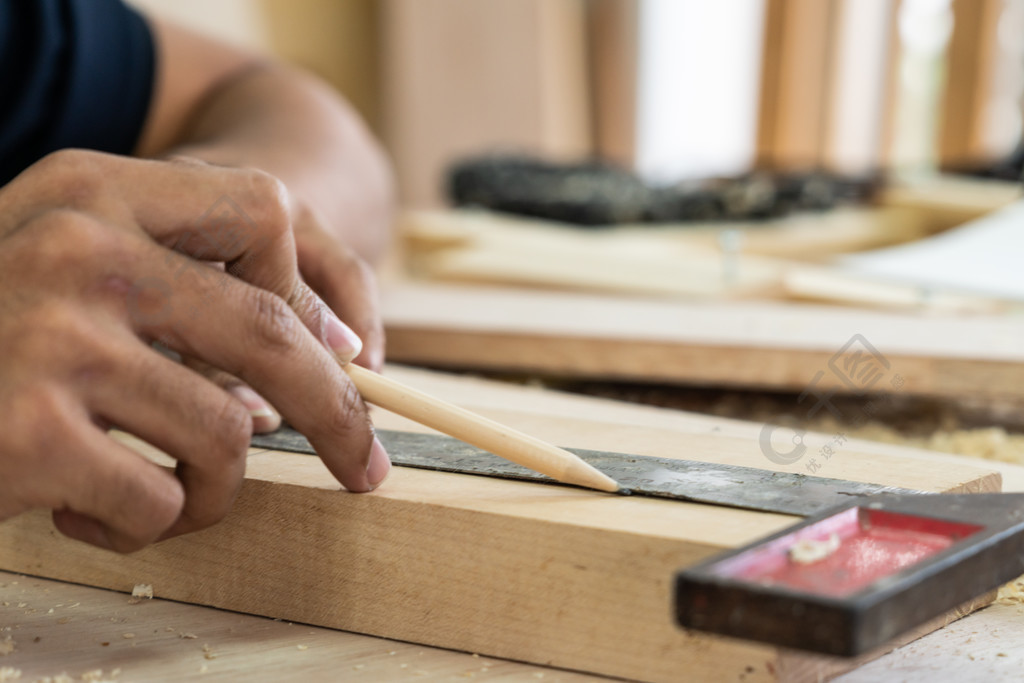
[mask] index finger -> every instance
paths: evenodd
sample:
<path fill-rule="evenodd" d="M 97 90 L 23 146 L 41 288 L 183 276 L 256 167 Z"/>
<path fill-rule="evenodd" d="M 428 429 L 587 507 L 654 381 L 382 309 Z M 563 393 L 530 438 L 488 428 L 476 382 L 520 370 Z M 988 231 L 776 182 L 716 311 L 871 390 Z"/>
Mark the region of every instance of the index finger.
<path fill-rule="evenodd" d="M 180 353 L 195 356 L 244 380 L 272 403 L 293 426 L 307 436 L 331 472 L 350 491 L 370 491 L 379 483 L 382 466 L 386 474 L 386 455 L 374 439 L 372 425 L 360 395 L 334 357 L 309 331 L 283 299 L 216 270 L 194 266 L 188 277 L 174 278 L 175 266 L 188 265 L 186 257 L 177 254 L 161 255 L 159 247 L 152 247 L 153 255 L 139 264 L 137 276 L 174 284 L 134 292 L 134 302 L 139 314 L 132 316 L 138 331 Z M 322 314 L 333 319 L 327 326 L 342 325 L 324 306 Z M 172 266 L 160 267 L 160 259 L 168 256 Z M 146 317 L 149 310 L 159 311 L 159 315 Z"/>

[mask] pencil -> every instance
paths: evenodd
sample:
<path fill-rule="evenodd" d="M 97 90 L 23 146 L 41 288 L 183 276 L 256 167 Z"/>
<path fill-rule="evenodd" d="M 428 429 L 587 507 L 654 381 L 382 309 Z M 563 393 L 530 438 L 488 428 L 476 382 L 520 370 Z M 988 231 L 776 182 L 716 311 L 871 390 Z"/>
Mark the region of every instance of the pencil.
<path fill-rule="evenodd" d="M 349 362 L 342 366 L 366 401 L 562 482 L 609 492 L 619 492 L 621 488 L 617 482 L 593 467 L 574 454 L 465 409 L 424 393 Z"/>

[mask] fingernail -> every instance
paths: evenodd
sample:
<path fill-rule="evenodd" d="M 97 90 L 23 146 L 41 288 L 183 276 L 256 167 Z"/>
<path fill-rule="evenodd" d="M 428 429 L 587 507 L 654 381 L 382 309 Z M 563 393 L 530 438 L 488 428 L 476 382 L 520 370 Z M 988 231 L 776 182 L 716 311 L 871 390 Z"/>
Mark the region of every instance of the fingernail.
<path fill-rule="evenodd" d="M 361 339 L 348 327 L 329 311 L 324 310 L 324 329 L 325 343 L 334 353 L 341 362 L 349 362 L 360 354 L 363 345 Z"/>
<path fill-rule="evenodd" d="M 385 449 L 377 437 L 374 437 L 367 468 L 367 480 L 372 489 L 376 489 L 387 477 L 391 469 L 391 461 Z"/>
<path fill-rule="evenodd" d="M 275 418 L 277 415 L 266 401 L 250 387 L 246 385 L 237 385 L 230 388 L 228 392 L 233 395 L 249 410 L 250 414 L 253 418 Z"/>
<path fill-rule="evenodd" d="M 384 362 L 384 353 L 379 349 L 375 349 L 368 357 L 368 365 L 370 369 L 376 372 L 380 372 L 383 370 Z"/>

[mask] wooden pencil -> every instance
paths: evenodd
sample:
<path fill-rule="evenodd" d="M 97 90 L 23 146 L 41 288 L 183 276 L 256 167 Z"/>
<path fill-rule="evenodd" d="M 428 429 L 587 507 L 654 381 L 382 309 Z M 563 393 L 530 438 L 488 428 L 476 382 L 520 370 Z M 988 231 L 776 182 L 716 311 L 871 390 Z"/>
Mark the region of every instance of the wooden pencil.
<path fill-rule="evenodd" d="M 609 492 L 619 492 L 621 488 L 619 484 L 572 453 L 460 407 L 424 393 L 349 362 L 342 365 L 364 399 L 373 404 L 562 482 Z"/>

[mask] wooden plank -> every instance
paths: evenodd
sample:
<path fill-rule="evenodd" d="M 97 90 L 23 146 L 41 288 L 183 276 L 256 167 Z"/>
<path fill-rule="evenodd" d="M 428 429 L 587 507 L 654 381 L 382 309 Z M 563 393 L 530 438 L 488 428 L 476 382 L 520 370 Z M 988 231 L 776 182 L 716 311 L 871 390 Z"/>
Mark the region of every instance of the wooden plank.
<path fill-rule="evenodd" d="M 1024 322 L 1019 316 L 888 313 L 843 307 L 763 302 L 688 303 L 639 297 L 621 297 L 404 282 L 386 283 L 382 300 L 389 355 L 394 361 L 436 366 L 544 373 L 554 376 L 767 388 L 803 391 L 820 371 L 819 388 L 852 391 L 829 367 L 829 361 L 856 334 L 870 341 L 902 379 L 898 392 L 927 396 L 1024 397 Z M 897 391 L 884 383 L 877 389 Z"/>
<path fill-rule="evenodd" d="M 0 568 L 124 590 L 139 582 L 153 583 L 162 597 L 480 653 L 641 680 L 669 681 L 685 670 L 691 680 L 777 680 L 812 680 L 835 673 L 835 661 L 782 654 L 765 647 L 681 632 L 671 624 L 667 607 L 672 572 L 723 547 L 744 543 L 787 525 L 793 518 L 658 500 L 608 496 L 564 488 L 397 468 L 385 486 L 370 495 L 343 495 L 318 459 L 294 454 L 253 452 L 241 495 L 228 519 L 213 529 L 170 541 L 123 558 L 59 538 L 46 514 L 28 514 L 0 524 Z M 602 425 L 594 419 L 566 426 L 556 413 L 570 404 L 608 411 L 605 401 L 556 396 L 546 405 L 550 393 L 392 369 L 397 379 L 459 403 L 462 391 L 505 406 L 505 411 L 481 411 L 544 436 L 559 430 L 579 444 Z M 928 490 L 997 490 L 999 475 L 955 462 L 941 468 L 921 468 L 915 454 L 879 456 L 856 447 L 830 463 L 828 476 L 898 483 Z M 639 411 L 661 417 L 662 430 L 633 430 L 628 443 L 636 450 L 672 457 L 700 458 L 709 445 L 673 428 L 678 420 L 708 422 L 683 413 Z M 748 440 L 745 448 L 723 448 L 719 457 L 763 467 L 770 465 Z M 381 427 L 399 426 L 403 421 L 377 412 L 374 421 Z M 534 407 L 523 416 L 507 411 L 525 403 Z"/>
<path fill-rule="evenodd" d="M 443 253 L 489 250 L 572 249 L 580 256 L 605 250 L 625 263 L 631 258 L 662 258 L 679 256 L 668 252 L 691 249 L 706 257 L 708 252 L 721 253 L 726 232 L 737 244 L 740 254 L 814 262 L 826 261 L 836 255 L 905 243 L 932 233 L 941 222 L 930 215 L 918 217 L 916 208 L 896 205 L 877 208 L 840 208 L 823 214 L 803 213 L 777 219 L 754 221 L 667 223 L 655 226 L 626 224 L 590 231 L 559 222 L 470 209 L 443 211 L 405 211 L 398 221 L 411 270 L 434 267 L 440 277 L 444 272 L 434 258 Z M 508 255 L 505 269 L 515 268 L 516 261 Z M 680 288 L 680 268 L 676 268 L 676 289 Z"/>
<path fill-rule="evenodd" d="M 592 232 L 554 222 L 515 218 L 487 212 L 459 211 L 451 212 L 407 212 L 401 221 L 410 271 L 437 280 L 520 284 L 526 286 L 689 297 L 717 297 L 762 294 L 777 287 L 787 263 L 778 260 L 750 255 L 725 258 L 712 240 L 691 240 L 692 233 L 676 234 L 626 228 Z"/>
<path fill-rule="evenodd" d="M 579 0 L 552 2 L 541 0 L 493 0 L 484 4 L 473 0 L 387 0 L 380 9 L 385 48 L 383 58 L 384 136 L 395 162 L 403 206 L 440 206 L 444 167 L 463 156 L 508 148 L 564 158 L 587 155 L 592 149 L 583 5 Z"/>

